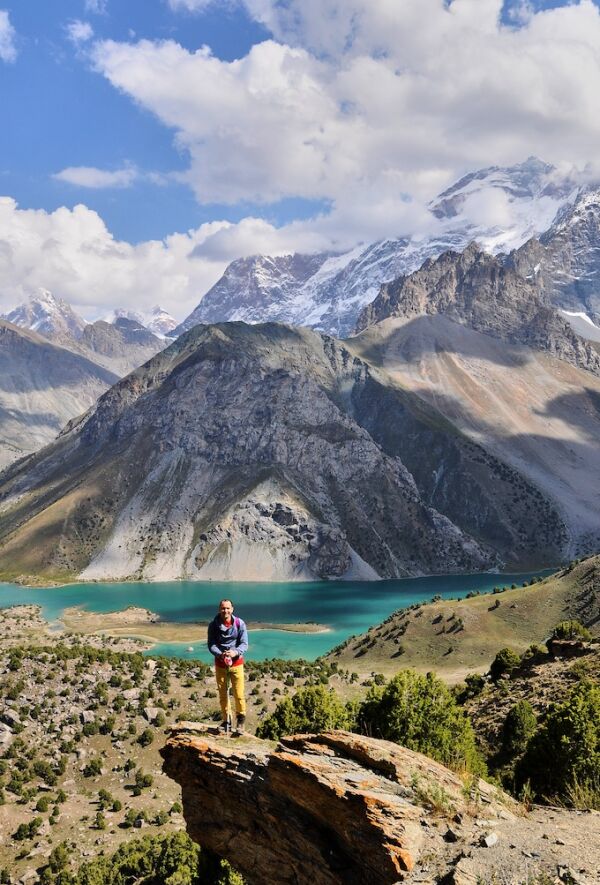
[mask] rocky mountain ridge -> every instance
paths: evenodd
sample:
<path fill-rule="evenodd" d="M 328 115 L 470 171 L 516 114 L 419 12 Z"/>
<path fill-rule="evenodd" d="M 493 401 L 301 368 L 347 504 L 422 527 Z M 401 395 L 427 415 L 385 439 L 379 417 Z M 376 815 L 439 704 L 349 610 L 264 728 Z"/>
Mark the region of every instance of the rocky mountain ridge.
<path fill-rule="evenodd" d="M 40 335 L 0 320 L 0 470 L 14 460 L 29 454 L 50 442 L 68 421 L 91 407 L 98 397 L 117 380 L 118 376 L 90 359 L 52 343 Z"/>
<path fill-rule="evenodd" d="M 197 327 L 145 366 L 111 388 L 85 417 L 71 424 L 56 442 L 21 468 L 4 473 L 2 489 L 2 559 L 6 567 L 17 550 L 33 550 L 23 539 L 49 519 L 57 532 L 49 549 L 34 545 L 36 563 L 20 571 L 63 569 L 86 578 L 142 575 L 147 579 L 222 576 L 252 578 L 368 577 L 487 567 L 498 559 L 494 549 L 466 535 L 447 518 L 424 504 L 409 472 L 398 458 L 385 453 L 352 416 L 352 398 L 361 395 L 369 379 L 369 368 L 333 340 L 305 330 L 276 326 L 252 327 L 232 323 L 228 326 Z"/>
<path fill-rule="evenodd" d="M 427 259 L 436 257 L 447 250 L 462 251 L 473 239 L 492 254 L 508 252 L 549 230 L 558 212 L 568 210 L 580 191 L 574 176 L 561 174 L 550 165 L 530 156 L 526 162 L 510 167 L 491 167 L 469 174 L 441 194 L 430 205 L 432 220 L 431 230 L 419 236 L 391 237 L 335 256 L 324 253 L 316 255 L 252 256 L 232 262 L 216 285 L 205 294 L 197 307 L 176 329 L 178 334 L 198 323 L 240 320 L 247 322 L 281 321 L 320 329 L 341 338 L 350 335 L 361 310 L 375 298 L 381 285 L 418 269 Z M 489 207 L 500 201 L 502 222 L 491 222 Z"/>
<path fill-rule="evenodd" d="M 180 577 L 234 579 L 368 578 L 482 569 L 502 561 L 527 567 L 561 558 L 572 544 L 596 543 L 584 533 L 597 522 L 597 505 L 591 499 L 585 521 L 563 507 L 545 473 L 530 474 L 493 449 L 493 435 L 482 445 L 475 434 L 463 433 L 437 406 L 395 374 L 388 347 L 370 331 L 346 344 L 313 331 L 272 324 L 253 326 L 238 323 L 196 328 L 108 391 L 87 414 L 72 422 L 55 443 L 4 475 L 0 491 L 0 566 L 4 574 L 59 574 L 64 577 L 171 579 Z M 581 384 L 581 370 L 572 369 L 574 384 Z M 553 365 L 546 384 L 558 384 Z M 489 352 L 493 338 L 479 345 Z M 562 469 L 565 486 L 573 480 Z M 531 359 L 526 349 L 519 359 Z"/>
<path fill-rule="evenodd" d="M 551 226 L 536 240 L 529 241 L 509 257 L 509 261 L 521 274 L 534 282 L 552 304 L 570 311 L 582 312 L 593 319 L 596 324 L 600 323 L 600 297 L 599 293 L 600 271 L 600 190 L 596 187 L 583 188 L 575 201 L 564 206 Z"/>
<path fill-rule="evenodd" d="M 100 320 L 88 324 L 64 301 L 43 290 L 8 315 L 12 321 L 0 319 L 0 369 L 0 407 L 3 417 L 3 425 L 0 437 L 0 467 L 49 443 L 67 422 L 88 409 L 99 396 L 118 379 L 144 363 L 167 344 L 164 335 L 157 336 L 135 319 L 117 316 L 111 324 Z M 46 372 L 41 364 L 45 359 L 48 363 Z M 163 323 L 166 317 L 161 313 L 158 322 Z"/>
<path fill-rule="evenodd" d="M 146 325 L 144 318 L 131 311 L 116 309 L 105 319 L 89 323 L 77 314 L 67 302 L 42 289 L 25 303 L 14 309 L 3 317 L 7 321 L 21 328 L 36 332 L 52 342 L 97 362 L 101 366 L 119 375 L 126 374 L 144 362 L 164 347 L 166 334 L 161 329 L 174 328 L 176 324 L 166 311 L 157 306 L 147 323 L 156 325 L 156 333 Z"/>
<path fill-rule="evenodd" d="M 418 271 L 382 286 L 377 298 L 362 311 L 357 322 L 357 332 L 370 325 L 391 317 L 411 318 L 426 315 L 443 314 L 453 321 L 509 342 L 524 344 L 546 352 L 600 376 L 600 349 L 596 343 L 578 336 L 567 319 L 549 304 L 543 291 L 499 258 L 486 253 L 474 242 L 461 253 L 449 251 L 434 259 L 428 259 Z"/>
<path fill-rule="evenodd" d="M 80 338 L 86 325 L 86 321 L 76 313 L 70 305 L 63 299 L 55 297 L 49 290 L 41 289 L 27 301 L 1 317 L 8 322 L 21 328 L 28 329 L 52 340 L 56 343 L 66 343 Z"/>

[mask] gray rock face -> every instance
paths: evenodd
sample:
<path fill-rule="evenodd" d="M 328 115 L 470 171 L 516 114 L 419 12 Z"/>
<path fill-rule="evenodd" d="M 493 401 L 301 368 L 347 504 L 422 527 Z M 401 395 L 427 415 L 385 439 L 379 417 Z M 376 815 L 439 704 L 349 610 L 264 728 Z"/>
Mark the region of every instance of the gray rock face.
<path fill-rule="evenodd" d="M 577 335 L 566 319 L 547 303 L 544 292 L 500 259 L 484 252 L 473 242 L 463 253 L 448 252 L 433 260 L 428 260 L 419 271 L 383 286 L 375 300 L 363 310 L 358 320 L 357 331 L 389 317 L 416 317 L 422 315 L 444 314 L 454 321 L 511 343 L 521 343 L 547 352 L 576 366 L 600 375 L 600 356 L 595 346 Z"/>
<path fill-rule="evenodd" d="M 274 325 L 258 327 L 233 324 L 194 329 L 149 363 L 110 389 L 91 411 L 23 467 L 7 471 L 0 492 L 0 569 L 80 573 L 85 577 L 203 578 L 214 577 L 257 579 L 324 577 L 368 577 L 468 571 L 489 567 L 510 553 L 511 562 L 530 557 L 542 547 L 556 555 L 564 543 L 564 529 L 554 510 L 533 488 L 465 438 L 417 397 L 389 390 L 376 368 L 337 341 L 313 332 Z M 416 474 L 420 451 L 428 458 L 433 448 L 437 456 L 453 461 L 455 483 L 467 482 L 473 501 L 485 502 L 488 516 L 479 519 L 464 495 L 452 518 L 427 502 L 428 467 L 421 469 L 422 492 L 399 452 L 412 453 Z M 521 485 L 518 502 L 512 502 L 515 476 Z M 406 435 L 388 429 L 405 425 Z"/>
<path fill-rule="evenodd" d="M 117 375 L 86 358 L 54 344 L 34 333 L 0 321 L 0 468 L 50 442 L 67 422 L 90 407 L 100 395 L 117 380 Z"/>
<path fill-rule="evenodd" d="M 165 347 L 165 342 L 137 321 L 124 317 L 118 317 L 112 324 L 100 320 L 85 326 L 80 341 L 83 349 L 96 361 L 120 375 L 124 375 L 141 365 Z"/>
<path fill-rule="evenodd" d="M 20 468 L 7 471 L 0 489 L 0 570 L 19 569 L 18 573 L 56 572 L 92 578 L 302 580 L 318 577 L 368 578 L 478 570 L 504 561 L 512 565 L 553 562 L 564 552 L 569 538 L 557 506 L 519 471 L 463 434 L 433 405 L 399 385 L 389 373 L 375 341 L 359 338 L 344 344 L 320 333 L 273 324 L 254 326 L 236 323 L 194 328 L 149 363 L 112 387 L 88 414 L 70 424 L 57 441 Z"/>
<path fill-rule="evenodd" d="M 519 272 L 530 279 L 544 292 L 551 303 L 568 310 L 585 312 L 600 324 L 600 191 L 596 187 L 583 190 L 573 205 L 568 205 L 561 211 L 553 224 L 540 238 L 539 242 L 532 240 L 510 256 L 510 261 Z"/>

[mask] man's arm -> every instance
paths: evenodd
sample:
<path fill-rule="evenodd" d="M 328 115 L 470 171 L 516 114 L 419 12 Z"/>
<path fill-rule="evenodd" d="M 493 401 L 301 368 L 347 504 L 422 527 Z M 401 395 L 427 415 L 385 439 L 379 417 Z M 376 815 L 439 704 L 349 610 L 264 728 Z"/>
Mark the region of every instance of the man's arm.
<path fill-rule="evenodd" d="M 239 630 L 236 648 L 234 649 L 238 656 L 243 656 L 248 649 L 249 645 L 247 628 L 245 622 L 240 619 L 239 624 Z"/>
<path fill-rule="evenodd" d="M 217 643 L 218 636 L 214 626 L 214 622 L 210 622 L 208 629 L 207 643 L 209 651 L 216 657 L 220 657 L 222 655 L 222 651 Z"/>

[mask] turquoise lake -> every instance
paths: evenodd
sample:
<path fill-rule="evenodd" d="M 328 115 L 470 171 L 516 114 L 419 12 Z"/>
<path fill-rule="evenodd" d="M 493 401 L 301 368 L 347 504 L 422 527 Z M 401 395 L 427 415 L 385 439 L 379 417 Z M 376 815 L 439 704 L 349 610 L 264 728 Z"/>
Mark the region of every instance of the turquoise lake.
<path fill-rule="evenodd" d="M 302 658 L 312 660 L 327 652 L 351 635 L 360 633 L 384 620 L 395 610 L 429 600 L 436 595 L 446 598 L 460 598 L 473 591 L 490 592 L 495 586 L 520 585 L 534 576 L 551 574 L 550 570 L 518 574 L 483 574 L 463 576 L 442 576 L 369 582 L 327 582 L 262 584 L 256 583 L 182 582 L 156 583 L 74 584 L 55 588 L 35 589 L 0 583 L 0 607 L 33 602 L 41 606 L 43 616 L 50 622 L 56 621 L 65 608 L 78 605 L 95 612 L 116 611 L 131 605 L 147 608 L 169 622 L 206 622 L 214 616 L 220 599 L 224 597 L 232 598 L 239 616 L 250 622 L 277 623 L 296 623 L 315 622 L 330 626 L 329 632 L 310 634 L 276 630 L 252 630 L 249 658 L 259 660 L 276 657 L 285 659 Z M 156 643 L 148 654 L 210 661 L 211 656 L 201 643 Z"/>

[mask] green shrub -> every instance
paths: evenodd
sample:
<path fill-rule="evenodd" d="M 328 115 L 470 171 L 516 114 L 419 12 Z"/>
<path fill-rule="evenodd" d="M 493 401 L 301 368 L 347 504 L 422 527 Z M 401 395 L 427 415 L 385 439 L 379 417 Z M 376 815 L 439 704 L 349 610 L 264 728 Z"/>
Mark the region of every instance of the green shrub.
<path fill-rule="evenodd" d="M 82 773 L 84 777 L 93 777 L 97 776 L 101 774 L 102 768 L 102 762 L 100 758 L 93 758 L 84 766 Z"/>
<path fill-rule="evenodd" d="M 457 702 L 462 705 L 468 700 L 477 696 L 485 689 L 486 682 L 485 678 L 479 674 L 470 674 L 465 677 L 465 682 L 461 685 L 455 687 L 454 692 Z"/>
<path fill-rule="evenodd" d="M 501 677 L 506 675 L 510 676 L 511 673 L 520 666 L 521 660 L 520 656 L 509 648 L 505 647 L 497 653 L 490 667 L 490 675 L 493 682 L 497 682 Z"/>
<path fill-rule="evenodd" d="M 40 797 L 37 801 L 36 806 L 36 810 L 43 813 L 47 812 L 50 805 L 50 797 L 46 795 Z"/>
<path fill-rule="evenodd" d="M 154 734 L 151 728 L 146 728 L 140 735 L 136 741 L 143 747 L 149 746 L 153 742 L 154 738 Z"/>
<path fill-rule="evenodd" d="M 466 770 L 477 773 L 483 771 L 484 766 L 476 748 L 474 733 L 469 719 L 457 704 L 452 694 L 443 681 L 430 672 L 425 676 L 410 670 L 402 670 L 384 687 L 373 687 L 359 708 L 357 717 L 359 728 L 372 735 L 393 741 L 409 748 L 423 753 L 455 769 Z"/>
<path fill-rule="evenodd" d="M 133 881 L 170 885 L 198 885 L 202 883 L 209 885 L 243 885 L 243 880 L 226 862 L 204 855 L 196 844 L 183 831 L 151 838 L 147 837 L 129 841 L 121 846 L 111 857 L 99 857 L 81 867 L 74 880 L 75 885 L 128 885 Z"/>
<path fill-rule="evenodd" d="M 600 810 L 600 685 L 584 680 L 574 688 L 566 701 L 550 708 L 540 729 L 530 740 L 525 753 L 517 767 L 516 775 L 517 785 L 529 782 L 536 797 L 569 804 L 574 802 L 577 795 L 585 797 L 585 806 Z"/>
<path fill-rule="evenodd" d="M 556 640 L 577 640 L 590 641 L 592 637 L 590 631 L 577 620 L 565 620 L 557 624 L 553 630 L 551 635 L 551 639 Z"/>
<path fill-rule="evenodd" d="M 531 704 L 525 700 L 520 700 L 508 712 L 503 724 L 501 736 L 502 744 L 502 751 L 508 759 L 522 754 L 525 750 L 528 742 L 535 732 L 537 727 L 537 720 Z"/>
<path fill-rule="evenodd" d="M 257 735 L 262 738 L 277 739 L 284 735 L 299 733 L 314 733 L 337 728 L 350 728 L 353 724 L 350 712 L 334 692 L 319 684 L 307 686 L 301 689 L 291 697 L 287 697 L 278 704 L 274 711 L 257 729 Z"/>

